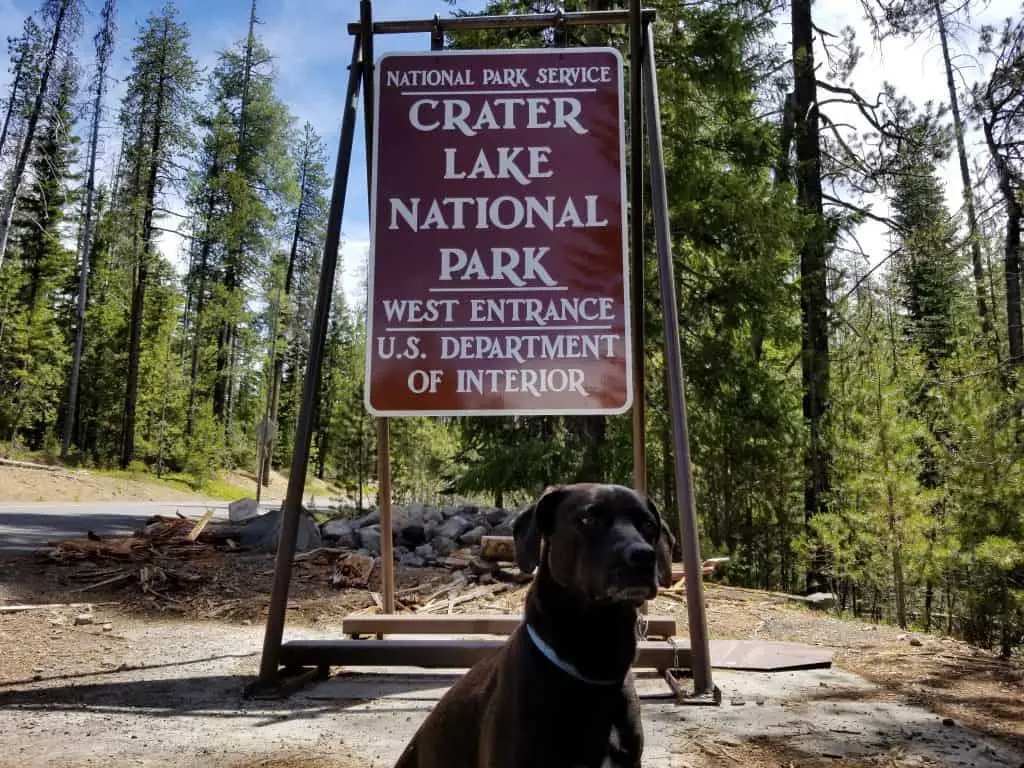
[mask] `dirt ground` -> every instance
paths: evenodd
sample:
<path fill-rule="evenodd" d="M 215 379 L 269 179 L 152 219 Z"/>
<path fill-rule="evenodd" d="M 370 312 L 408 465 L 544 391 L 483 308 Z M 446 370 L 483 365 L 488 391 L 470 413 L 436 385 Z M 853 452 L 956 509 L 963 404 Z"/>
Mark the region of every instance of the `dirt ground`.
<path fill-rule="evenodd" d="M 127 477 L 84 471 L 49 471 L 0 465 L 0 503 L 47 502 L 83 502 L 150 501 L 167 502 L 209 499 L 204 493 L 186 490 L 143 475 Z M 238 497 L 255 494 L 255 478 L 254 473 L 234 470 L 220 475 L 221 488 L 238 488 Z M 271 473 L 270 483 L 261 494 L 264 500 L 281 500 L 286 496 L 288 478 L 277 471 Z M 326 504 L 336 492 L 316 479 L 307 482 L 305 497 L 315 505 Z"/>
<path fill-rule="evenodd" d="M 8 503 L 53 501 L 70 502 L 137 501 L 179 501 L 199 499 L 201 495 L 174 488 L 164 483 L 137 478 L 115 477 L 87 472 L 43 471 L 4 466 L 0 466 L 0 502 Z"/>
<path fill-rule="evenodd" d="M 271 556 L 214 553 L 185 562 L 151 561 L 144 564 L 77 562 L 59 564 L 32 557 L 0 562 L 0 744 L 0 765 L 99 765 L 338 766 L 348 768 L 390 765 L 395 740 L 415 725 L 418 709 L 398 710 L 378 721 L 350 702 L 310 698 L 287 704 L 253 704 L 240 701 L 240 688 L 256 671 L 273 568 Z M 758 703 L 725 701 L 715 717 L 690 709 L 651 710 L 651 723 L 672 742 L 676 720 L 680 750 L 652 757 L 654 766 L 933 766 L 944 765 L 1024 767 L 1024 665 L 950 639 L 844 620 L 796 606 L 779 595 L 708 584 L 707 609 L 711 637 L 792 641 L 834 648 L 835 668 L 817 682 L 782 679 L 759 683 L 770 694 L 794 685 L 772 713 Z M 332 588 L 335 561 L 328 552 L 297 562 L 289 607 L 287 637 L 335 637 L 345 614 L 377 611 L 379 576 L 375 568 L 365 588 Z M 406 611 L 441 605 L 437 612 L 519 612 L 526 587 L 505 581 L 480 585 L 463 571 L 398 568 L 398 606 Z M 675 615 L 685 637 L 686 609 L 682 596 L 665 594 L 651 604 L 650 613 Z M 741 739 L 752 727 L 734 719 L 779 716 L 778 730 Z M 92 602 L 92 606 L 4 613 L 4 605 Z M 341 728 L 342 722 L 376 735 L 382 746 L 368 756 L 365 738 Z M 975 744 L 974 751 L 946 762 L 938 746 L 954 751 L 955 744 Z M 847 751 L 843 740 L 856 740 L 876 728 L 879 736 Z M 195 730 L 195 739 L 183 746 L 180 729 Z M 118 582 L 102 585 L 115 572 L 128 575 Z M 733 688 L 753 691 L 750 677 Z"/>

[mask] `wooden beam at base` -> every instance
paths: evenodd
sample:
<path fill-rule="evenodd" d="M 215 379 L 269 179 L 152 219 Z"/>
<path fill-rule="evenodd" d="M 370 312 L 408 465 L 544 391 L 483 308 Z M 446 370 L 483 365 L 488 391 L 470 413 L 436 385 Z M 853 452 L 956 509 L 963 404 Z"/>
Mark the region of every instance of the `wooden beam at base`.
<path fill-rule="evenodd" d="M 403 639 L 380 640 L 304 640 L 285 643 L 281 650 L 281 664 L 285 666 L 359 666 L 440 668 L 447 669 L 468 668 L 499 650 L 506 642 L 504 638 L 466 640 L 460 639 Z M 679 642 L 677 652 L 666 642 L 640 642 L 634 667 L 663 669 L 675 666 L 688 667 L 690 663 L 690 649 Z"/>
<path fill-rule="evenodd" d="M 303 640 L 286 642 L 282 647 L 279 662 L 284 666 L 404 667 L 466 669 L 500 649 L 507 641 L 502 638 L 465 640 L 447 639 L 403 639 L 380 640 Z M 740 671 L 771 672 L 830 668 L 832 663 L 832 651 L 827 648 L 791 643 L 749 640 L 719 640 L 710 642 L 712 667 Z M 689 642 L 680 640 L 673 645 L 666 641 L 645 641 L 639 643 L 634 668 L 651 668 L 659 670 L 676 667 L 689 668 L 691 661 Z"/>
<path fill-rule="evenodd" d="M 433 615 L 416 614 L 412 615 L 362 615 L 345 617 L 342 622 L 342 633 L 346 635 L 415 634 L 469 634 L 510 635 L 521 623 L 521 616 L 502 614 L 473 614 Z M 647 615 L 647 635 L 651 637 L 670 637 L 678 634 L 675 617 Z"/>

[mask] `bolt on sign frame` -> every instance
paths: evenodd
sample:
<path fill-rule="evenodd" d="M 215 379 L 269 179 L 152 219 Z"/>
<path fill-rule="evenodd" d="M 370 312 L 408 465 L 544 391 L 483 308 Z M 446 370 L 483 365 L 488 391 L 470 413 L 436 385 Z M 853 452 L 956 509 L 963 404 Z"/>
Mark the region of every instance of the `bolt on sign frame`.
<path fill-rule="evenodd" d="M 721 701 L 712 679 L 700 553 L 691 468 L 678 313 L 670 235 L 653 31 L 654 10 L 641 8 L 639 0 L 631 0 L 628 10 L 462 17 L 373 22 L 371 0 L 360 0 L 360 21 L 347 26 L 353 42 L 348 81 L 308 357 L 276 561 L 257 687 L 267 691 L 283 689 L 282 666 L 291 671 L 313 666 L 322 674 L 333 663 L 372 657 L 362 647 L 352 656 L 345 654 L 354 640 L 327 641 L 314 644 L 282 643 L 291 574 L 311 444 L 314 410 L 319 384 L 355 130 L 360 86 L 363 92 L 368 188 L 372 209 L 374 182 L 373 153 L 375 126 L 374 37 L 378 34 L 430 33 L 431 51 L 444 51 L 444 35 L 470 30 L 519 29 L 553 29 L 555 46 L 565 46 L 568 26 L 629 26 L 630 243 L 629 330 L 631 344 L 634 487 L 646 492 L 643 296 L 644 259 L 642 129 L 646 120 L 652 212 L 655 230 L 662 305 L 666 319 L 664 343 L 672 421 L 675 484 L 679 491 L 679 520 L 686 585 L 690 646 L 685 654 L 693 679 L 692 702 Z M 391 519 L 390 431 L 387 418 L 377 418 L 378 468 L 382 538 L 382 600 L 385 614 L 394 614 L 394 567 Z M 415 648 L 441 653 L 449 667 L 458 650 L 450 640 L 408 644 L 407 664 L 416 667 Z"/>

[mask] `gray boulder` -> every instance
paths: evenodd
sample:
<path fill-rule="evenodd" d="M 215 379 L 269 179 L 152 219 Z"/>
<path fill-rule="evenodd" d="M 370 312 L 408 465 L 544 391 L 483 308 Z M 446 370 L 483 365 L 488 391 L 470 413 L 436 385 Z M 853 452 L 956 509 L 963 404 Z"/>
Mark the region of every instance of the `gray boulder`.
<path fill-rule="evenodd" d="M 233 523 L 242 523 L 256 518 L 260 516 L 259 507 L 255 499 L 251 498 L 243 498 L 230 503 L 228 508 L 229 514 L 229 520 Z"/>
<path fill-rule="evenodd" d="M 439 525 L 444 522 L 445 517 L 441 510 L 434 507 L 427 507 L 423 514 L 423 519 L 425 524 L 430 524 Z"/>
<path fill-rule="evenodd" d="M 353 521 L 353 527 L 357 529 L 361 529 L 371 525 L 380 524 L 380 514 L 378 510 L 374 510 L 360 517 Z"/>
<path fill-rule="evenodd" d="M 362 549 L 366 550 L 370 555 L 375 557 L 381 555 L 381 534 L 379 525 L 372 525 L 359 529 L 358 533 L 360 542 Z"/>
<path fill-rule="evenodd" d="M 482 526 L 478 526 L 471 529 L 460 536 L 458 540 L 460 544 L 467 546 L 480 545 L 482 538 L 487 533 L 487 529 Z"/>
<path fill-rule="evenodd" d="M 324 539 L 332 541 L 340 548 L 355 549 L 359 548 L 359 538 L 351 520 L 341 519 L 335 519 L 324 523 L 321 527 L 321 534 Z"/>
<path fill-rule="evenodd" d="M 835 606 L 836 602 L 836 597 L 833 593 L 817 592 L 806 596 L 806 601 L 810 607 L 820 610 L 828 610 Z"/>
<path fill-rule="evenodd" d="M 414 553 L 408 553 L 399 558 L 399 565 L 406 567 L 421 568 L 426 564 L 425 559 Z"/>
<path fill-rule="evenodd" d="M 424 544 L 427 540 L 427 536 L 426 531 L 423 525 L 418 523 L 406 523 L 400 530 L 396 539 L 403 545 L 410 548 L 414 548 Z"/>
<path fill-rule="evenodd" d="M 510 517 L 510 513 L 502 509 L 496 508 L 491 508 L 486 510 L 484 514 L 489 526 L 494 527 L 505 523 Z"/>
<path fill-rule="evenodd" d="M 448 519 L 436 529 L 435 536 L 455 540 L 472 528 L 472 524 L 462 516 L 455 516 Z"/>
<path fill-rule="evenodd" d="M 277 551 L 281 525 L 283 520 L 283 513 L 280 508 L 248 521 L 239 531 L 239 541 L 243 547 L 270 553 Z M 308 511 L 303 510 L 300 514 L 296 543 L 296 551 L 302 552 L 311 550 L 322 545 L 322 539 L 319 527 Z"/>
<path fill-rule="evenodd" d="M 436 536 L 431 543 L 432 547 L 438 558 L 442 558 L 448 556 L 457 549 L 455 541 L 451 538 L 440 536 Z"/>

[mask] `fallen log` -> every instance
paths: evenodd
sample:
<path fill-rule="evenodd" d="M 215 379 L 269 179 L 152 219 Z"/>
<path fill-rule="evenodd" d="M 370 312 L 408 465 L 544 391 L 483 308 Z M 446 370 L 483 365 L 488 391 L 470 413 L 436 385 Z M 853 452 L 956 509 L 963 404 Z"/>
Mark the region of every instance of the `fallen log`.
<path fill-rule="evenodd" d="M 0 615 L 26 612 L 36 610 L 86 609 L 101 606 L 117 605 L 119 603 L 113 602 L 101 602 L 99 603 L 61 603 L 39 604 L 23 604 L 0 606 Z"/>
<path fill-rule="evenodd" d="M 492 562 L 508 562 L 510 563 L 515 561 L 513 537 L 507 536 L 492 536 L 486 535 L 482 537 L 481 543 L 480 558 L 485 561 Z"/>
<path fill-rule="evenodd" d="M 59 465 L 49 465 L 3 458 L 0 458 L 0 465 L 23 469 L 57 472 L 62 472 L 71 474 L 71 471 L 64 467 Z"/>

